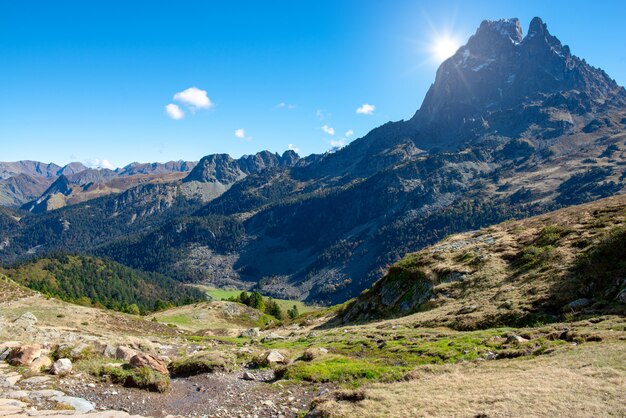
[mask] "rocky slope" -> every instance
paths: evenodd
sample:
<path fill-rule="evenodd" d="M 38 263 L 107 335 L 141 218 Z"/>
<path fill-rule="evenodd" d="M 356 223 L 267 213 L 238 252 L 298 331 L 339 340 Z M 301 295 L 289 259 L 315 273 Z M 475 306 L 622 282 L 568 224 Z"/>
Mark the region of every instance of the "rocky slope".
<path fill-rule="evenodd" d="M 340 316 L 342 322 L 359 322 L 420 312 L 415 318 L 421 323 L 433 326 L 443 325 L 464 329 L 555 321 L 573 314 L 626 313 L 626 196 L 621 195 L 523 220 L 508 222 L 477 231 L 451 236 L 440 242 L 417 253 L 410 254 L 389 268 L 389 272 L 372 287 L 346 306 Z"/>

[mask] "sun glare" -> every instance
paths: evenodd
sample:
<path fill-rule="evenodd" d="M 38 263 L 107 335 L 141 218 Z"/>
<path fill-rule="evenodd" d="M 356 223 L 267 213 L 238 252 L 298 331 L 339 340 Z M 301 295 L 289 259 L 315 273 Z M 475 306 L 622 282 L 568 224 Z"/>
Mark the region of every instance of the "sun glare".
<path fill-rule="evenodd" d="M 433 58 L 439 62 L 442 62 L 452 56 L 457 50 L 460 46 L 460 43 L 455 38 L 448 36 L 443 36 L 434 40 L 431 51 Z"/>

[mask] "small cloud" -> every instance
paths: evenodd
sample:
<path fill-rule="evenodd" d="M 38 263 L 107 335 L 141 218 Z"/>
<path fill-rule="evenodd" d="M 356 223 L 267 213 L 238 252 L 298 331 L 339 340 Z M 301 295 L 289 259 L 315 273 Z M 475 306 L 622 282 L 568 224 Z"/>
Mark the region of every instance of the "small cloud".
<path fill-rule="evenodd" d="M 85 165 L 91 168 L 100 169 L 108 169 L 113 170 L 117 168 L 113 163 L 106 159 L 99 159 L 95 158 L 97 159 L 91 159 L 84 162 Z"/>
<path fill-rule="evenodd" d="M 370 104 L 363 104 L 363 105 L 356 109 L 356 113 L 359 114 L 369 115 L 373 114 L 374 110 L 375 110 L 375 106 Z"/>
<path fill-rule="evenodd" d="M 171 104 L 166 105 L 165 108 L 166 112 L 170 118 L 174 119 L 175 120 L 179 120 L 184 118 L 184 112 L 180 107 L 175 104 L 169 103 Z"/>
<path fill-rule="evenodd" d="M 344 135 L 347 138 L 351 137 L 354 133 L 354 131 L 350 129 L 351 130 L 346 131 Z"/>
<path fill-rule="evenodd" d="M 323 125 L 321 128 L 325 133 L 332 136 L 333 135 L 335 135 L 335 129 L 327 125 Z"/>
<path fill-rule="evenodd" d="M 345 146 L 347 142 L 347 139 L 345 138 L 340 138 L 342 139 L 332 140 L 330 142 L 331 149 L 337 149 L 341 148 Z"/>
<path fill-rule="evenodd" d="M 213 102 L 209 98 L 206 91 L 199 89 L 196 87 L 192 87 L 175 94 L 173 98 L 177 101 L 187 106 L 191 109 L 208 109 L 214 106 Z"/>
<path fill-rule="evenodd" d="M 292 144 L 288 144 L 288 149 L 293 151 L 297 153 L 299 152 L 299 148 L 296 147 Z"/>
<path fill-rule="evenodd" d="M 235 129 L 234 136 L 240 139 L 245 139 L 249 141 L 253 139 L 252 137 L 248 136 L 246 136 L 246 133 L 244 129 L 242 128 L 240 128 L 236 130 Z"/>
<path fill-rule="evenodd" d="M 315 114 L 316 116 L 319 120 L 323 120 L 331 116 L 331 113 L 326 111 L 322 109 L 317 109 Z"/>
<path fill-rule="evenodd" d="M 294 104 L 288 104 L 284 102 L 280 102 L 274 107 L 279 108 L 285 108 L 291 110 L 296 108 L 297 106 Z"/>

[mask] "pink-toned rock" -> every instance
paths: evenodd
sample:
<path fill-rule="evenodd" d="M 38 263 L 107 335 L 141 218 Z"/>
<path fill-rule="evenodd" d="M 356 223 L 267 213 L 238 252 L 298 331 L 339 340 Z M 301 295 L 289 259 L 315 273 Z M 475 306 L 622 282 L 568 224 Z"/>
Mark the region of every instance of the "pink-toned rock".
<path fill-rule="evenodd" d="M 131 358 L 129 364 L 130 362 L 131 367 L 136 368 L 143 367 L 147 367 L 157 372 L 164 374 L 169 374 L 167 367 L 165 362 L 159 358 L 150 354 L 142 353 L 138 353 Z"/>
<path fill-rule="evenodd" d="M 43 370 L 48 370 L 52 364 L 52 360 L 49 357 L 45 355 L 41 355 L 41 356 L 37 358 L 32 362 L 30 366 L 29 366 L 31 371 L 35 372 L 39 372 Z"/>
<path fill-rule="evenodd" d="M 33 344 L 31 345 L 26 345 L 18 347 L 12 349 L 7 358 L 7 360 L 11 365 L 16 366 L 25 366 L 30 367 L 33 361 L 42 355 L 42 350 L 40 344 Z"/>

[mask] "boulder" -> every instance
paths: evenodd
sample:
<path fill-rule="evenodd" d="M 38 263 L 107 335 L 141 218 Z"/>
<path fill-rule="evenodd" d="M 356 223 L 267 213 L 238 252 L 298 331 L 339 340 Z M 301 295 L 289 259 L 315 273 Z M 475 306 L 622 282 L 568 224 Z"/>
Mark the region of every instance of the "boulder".
<path fill-rule="evenodd" d="M 103 351 L 103 355 L 106 357 L 111 358 L 116 358 L 116 353 L 117 347 L 116 347 L 113 345 L 108 344 L 104 347 Z"/>
<path fill-rule="evenodd" d="M 260 336 L 260 329 L 258 328 L 251 328 L 241 332 L 240 337 L 254 338 Z"/>
<path fill-rule="evenodd" d="M 569 303 L 563 307 L 564 312 L 565 311 L 578 311 L 588 306 L 592 303 L 592 300 L 587 298 L 580 298 Z"/>
<path fill-rule="evenodd" d="M 61 375 L 61 376 L 69 374 L 72 370 L 73 365 L 72 364 L 71 360 L 67 358 L 63 358 L 58 360 L 52 365 L 51 369 L 51 373 L 55 375 Z"/>
<path fill-rule="evenodd" d="M 45 355 L 41 355 L 33 361 L 29 367 L 31 371 L 35 372 L 39 372 L 43 370 L 48 370 L 53 363 L 51 359 L 47 356 Z"/>
<path fill-rule="evenodd" d="M 246 371 L 243 375 L 243 380 L 252 381 L 256 380 L 256 377 L 251 373 Z"/>
<path fill-rule="evenodd" d="M 85 413 L 90 412 L 95 410 L 95 405 L 85 399 L 76 397 L 66 396 L 55 396 L 49 399 L 53 401 L 63 404 L 68 405 L 76 411 L 81 413 Z"/>
<path fill-rule="evenodd" d="M 528 341 L 529 340 L 518 335 L 512 334 L 514 335 L 510 335 L 506 340 L 506 343 L 509 344 L 513 343 L 516 344 L 523 343 Z"/>
<path fill-rule="evenodd" d="M 23 366 L 30 367 L 33 361 L 42 355 L 42 350 L 40 344 L 33 344 L 13 348 L 9 354 L 7 359 L 10 364 L 14 366 Z"/>
<path fill-rule="evenodd" d="M 138 353 L 131 358 L 129 362 L 132 368 L 147 367 L 157 372 L 168 375 L 169 373 L 165 362 L 159 358 L 153 355 L 145 353 Z"/>
<path fill-rule="evenodd" d="M 284 340 L 287 338 L 285 337 L 275 333 L 269 333 L 269 334 L 265 336 L 262 340 L 262 342 L 268 342 L 276 340 Z"/>
<path fill-rule="evenodd" d="M 92 350 L 92 348 L 89 344 L 85 343 L 81 343 L 70 351 L 70 358 L 76 360 L 88 357 Z"/>
<path fill-rule="evenodd" d="M 265 365 L 278 364 L 286 363 L 287 361 L 285 357 L 279 352 L 275 350 L 273 350 L 266 352 L 261 358 L 261 363 Z"/>
<path fill-rule="evenodd" d="M 137 354 L 139 353 L 137 351 L 125 346 L 119 346 L 116 350 L 115 354 L 115 358 L 119 360 L 122 360 L 126 362 L 129 362 L 131 358 Z"/>
<path fill-rule="evenodd" d="M 8 341 L 1 344 L 0 345 L 0 361 L 2 361 L 6 360 L 11 351 L 16 347 L 20 347 L 21 343 L 17 341 Z"/>

